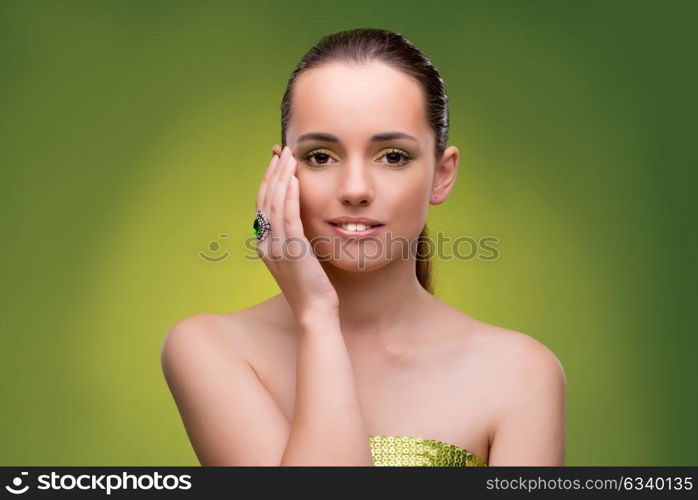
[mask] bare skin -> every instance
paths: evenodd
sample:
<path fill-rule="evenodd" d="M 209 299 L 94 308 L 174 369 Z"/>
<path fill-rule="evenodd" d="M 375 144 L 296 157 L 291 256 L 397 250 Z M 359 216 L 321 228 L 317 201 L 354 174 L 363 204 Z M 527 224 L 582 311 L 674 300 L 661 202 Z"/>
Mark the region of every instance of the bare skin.
<path fill-rule="evenodd" d="M 566 379 L 561 364 L 549 349 L 529 335 L 477 321 L 424 290 L 414 276 L 415 259 L 378 258 L 359 271 L 353 258 L 338 257 L 320 267 L 313 261 L 275 263 L 271 270 L 284 292 L 251 307 L 226 314 L 202 313 L 178 322 L 168 334 L 162 350 L 163 369 L 196 454 L 203 465 L 279 465 L 291 431 L 296 404 L 299 345 L 306 345 L 308 363 L 307 382 L 324 391 L 324 399 L 314 399 L 303 414 L 314 414 L 313 427 L 300 425 L 294 461 L 315 460 L 328 447 L 314 442 L 314 456 L 301 458 L 301 450 L 322 418 L 334 390 L 351 415 L 353 390 L 358 394 L 362 423 L 355 418 L 346 422 L 357 441 L 367 435 L 414 436 L 456 444 L 492 465 L 563 465 Z M 325 219 L 339 215 L 367 216 L 383 222 L 395 234 L 416 237 L 422 229 L 429 204 L 442 204 L 454 185 L 459 155 L 457 147 L 448 147 L 438 162 L 433 161 L 433 136 L 424 118 L 422 94 L 418 85 L 398 71 L 381 64 L 353 65 L 332 64 L 303 74 L 297 82 L 286 140 L 295 160 L 289 161 L 279 145 L 274 146 L 276 174 L 271 175 L 277 198 L 285 194 L 291 222 L 310 239 L 333 232 Z M 305 133 L 327 130 L 341 139 L 339 143 L 323 142 L 322 149 L 333 159 L 330 164 L 311 165 L 302 160 L 320 145 L 297 140 Z M 397 169 L 382 163 L 387 145 L 408 149 L 414 157 L 406 168 Z M 418 140 L 375 145 L 366 139 L 374 133 L 397 130 L 406 131 Z M 349 462 L 367 463 L 366 449 L 353 448 L 339 437 L 334 445 L 343 449 Z M 333 381 L 329 391 L 318 377 Z M 323 439 L 340 433 L 324 430 Z M 335 368 L 341 376 L 329 378 Z M 300 334 L 316 327 L 312 335 Z"/>
<path fill-rule="evenodd" d="M 506 372 L 508 364 L 506 356 L 499 367 L 487 363 L 497 359 L 497 344 L 506 344 L 507 338 L 518 334 L 490 327 L 468 317 L 427 293 L 424 298 L 426 310 L 430 311 L 430 317 L 424 315 L 411 331 L 402 332 L 410 339 L 408 343 L 381 342 L 372 336 L 346 341 L 350 352 L 369 435 L 399 435 L 441 440 L 464 448 L 487 461 L 500 399 L 502 381 L 517 374 Z M 242 335 L 238 337 L 246 357 L 289 421 L 293 415 L 296 363 L 296 325 L 283 296 L 280 294 L 256 306 L 221 318 L 223 328 L 230 322 L 242 321 L 250 325 L 240 331 L 258 332 L 264 329 L 265 335 Z M 272 323 L 262 318 L 275 318 Z"/>
<path fill-rule="evenodd" d="M 473 319 L 435 297 L 426 301 L 432 313 L 409 332 L 412 342 L 399 344 L 381 342 L 372 337 L 360 342 L 348 342 L 368 435 L 401 435 L 440 440 L 466 449 L 492 466 L 521 465 L 564 465 L 565 375 L 557 359 L 542 343 L 525 334 L 483 323 Z M 243 455 L 237 455 L 231 445 L 231 455 L 222 455 L 207 443 L 225 441 L 226 434 L 209 419 L 201 418 L 196 409 L 187 409 L 188 402 L 178 402 L 188 433 L 202 464 L 241 463 L 270 465 L 282 449 L 264 449 L 264 437 L 287 435 L 293 413 L 296 385 L 297 323 L 283 295 L 279 294 L 257 305 L 228 314 L 203 313 L 183 320 L 187 331 L 201 334 L 207 356 L 216 356 L 215 362 L 195 365 L 204 380 L 215 382 L 211 389 L 223 396 L 230 381 L 215 367 L 240 359 L 248 362 L 259 384 L 249 390 L 276 407 L 284 420 L 264 429 Z M 235 398 L 218 400 L 221 421 L 238 411 Z M 230 443 L 239 443 L 250 427 L 229 428 Z M 175 395 L 182 390 L 174 379 L 171 384 Z"/>

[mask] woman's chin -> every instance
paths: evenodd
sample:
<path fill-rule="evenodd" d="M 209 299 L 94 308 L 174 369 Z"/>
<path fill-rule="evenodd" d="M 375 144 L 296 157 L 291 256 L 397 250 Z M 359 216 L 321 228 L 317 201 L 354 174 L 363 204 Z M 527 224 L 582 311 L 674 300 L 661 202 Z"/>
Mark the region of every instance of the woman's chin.
<path fill-rule="evenodd" d="M 364 259 L 343 257 L 339 259 L 326 259 L 321 262 L 325 266 L 330 266 L 344 271 L 355 272 L 369 272 L 387 265 L 390 261 L 383 258 L 368 258 L 364 257 Z"/>

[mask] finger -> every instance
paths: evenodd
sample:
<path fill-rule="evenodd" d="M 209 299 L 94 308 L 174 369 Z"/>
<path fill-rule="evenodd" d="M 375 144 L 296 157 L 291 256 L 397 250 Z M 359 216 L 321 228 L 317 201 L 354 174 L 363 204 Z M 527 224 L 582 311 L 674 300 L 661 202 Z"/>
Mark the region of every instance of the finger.
<path fill-rule="evenodd" d="M 299 201 L 299 182 L 296 176 L 292 175 L 289 180 L 284 212 L 285 222 L 285 228 L 288 243 L 287 247 L 288 257 L 294 260 L 303 256 L 309 251 L 308 242 L 303 232 L 302 223 L 300 218 Z"/>
<path fill-rule="evenodd" d="M 286 244 L 285 239 L 286 235 L 285 228 L 285 215 L 284 217 L 286 199 L 288 190 L 288 183 L 293 174 L 295 165 L 295 159 L 291 153 L 284 166 L 280 167 L 277 181 L 271 202 L 271 223 L 273 228 L 278 228 L 275 232 L 276 239 L 274 241 L 273 246 L 274 252 L 279 251 L 281 246 Z"/>
<path fill-rule="evenodd" d="M 284 148 L 274 168 L 270 173 L 269 178 L 267 182 L 267 187 L 264 198 L 262 201 L 262 209 L 266 211 L 269 210 L 271 196 L 276 183 L 277 176 L 280 168 L 283 168 L 283 165 L 287 158 L 289 151 L 285 148 Z"/>
<path fill-rule="evenodd" d="M 286 225 L 285 229 L 287 237 L 303 237 L 304 233 L 302 223 L 300 216 L 299 185 L 299 179 L 294 175 L 290 177 L 289 186 L 289 192 L 286 201 L 285 213 Z"/>
<path fill-rule="evenodd" d="M 268 184 L 272 174 L 274 172 L 277 165 L 279 161 L 279 157 L 275 153 L 269 163 L 259 187 L 258 193 L 256 201 L 256 209 L 263 209 L 265 196 L 268 189 Z"/>
<path fill-rule="evenodd" d="M 281 160 L 280 156 L 274 154 L 267 168 L 258 192 L 256 209 L 264 211 L 265 215 L 269 218 L 269 213 L 267 208 L 265 205 L 265 201 L 269 187 L 269 183 Z M 265 239 L 261 243 L 257 240 L 255 243 L 259 257 L 265 261 L 269 253 L 271 230 Z"/>
<path fill-rule="evenodd" d="M 271 173 L 262 207 L 262 209 L 268 214 L 271 209 L 271 202 L 273 199 L 275 189 L 278 182 L 279 175 L 283 170 L 290 154 L 290 148 L 285 147 L 274 171 Z"/>
<path fill-rule="evenodd" d="M 296 163 L 296 159 L 291 152 L 284 166 L 279 169 L 279 175 L 277 184 L 275 191 L 273 202 L 277 204 L 278 209 L 280 213 L 283 213 L 284 205 L 288 188 L 289 179 L 294 175 Z"/>
<path fill-rule="evenodd" d="M 270 181 L 269 189 L 266 195 L 267 213 L 271 226 L 271 237 L 268 247 L 270 255 L 273 259 L 280 259 L 284 257 L 283 252 L 286 245 L 284 226 L 283 212 L 287 178 L 288 176 L 289 161 L 292 157 L 292 153 L 290 148 L 286 148 L 279 163 Z"/>

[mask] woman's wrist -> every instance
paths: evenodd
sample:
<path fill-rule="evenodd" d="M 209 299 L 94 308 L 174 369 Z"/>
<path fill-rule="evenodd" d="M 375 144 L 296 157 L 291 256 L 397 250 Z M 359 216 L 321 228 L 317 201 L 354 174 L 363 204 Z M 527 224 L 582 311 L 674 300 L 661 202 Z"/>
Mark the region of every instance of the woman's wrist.
<path fill-rule="evenodd" d="M 315 309 L 306 311 L 300 314 L 298 318 L 298 323 L 302 330 L 309 330 L 318 328 L 323 329 L 330 327 L 339 326 L 339 316 L 338 311 L 331 309 Z"/>

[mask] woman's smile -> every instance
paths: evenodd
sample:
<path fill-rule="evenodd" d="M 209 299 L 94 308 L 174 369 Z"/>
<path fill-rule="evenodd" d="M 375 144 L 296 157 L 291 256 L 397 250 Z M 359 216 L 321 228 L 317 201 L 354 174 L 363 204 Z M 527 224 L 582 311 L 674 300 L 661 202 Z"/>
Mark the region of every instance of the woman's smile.
<path fill-rule="evenodd" d="M 358 239 L 370 236 L 374 236 L 382 231 L 385 225 L 381 224 L 372 226 L 368 226 L 364 224 L 347 223 L 337 224 L 330 222 L 328 223 L 336 234 L 342 237 L 349 238 Z"/>

